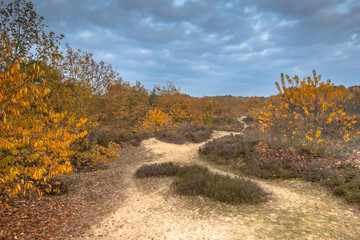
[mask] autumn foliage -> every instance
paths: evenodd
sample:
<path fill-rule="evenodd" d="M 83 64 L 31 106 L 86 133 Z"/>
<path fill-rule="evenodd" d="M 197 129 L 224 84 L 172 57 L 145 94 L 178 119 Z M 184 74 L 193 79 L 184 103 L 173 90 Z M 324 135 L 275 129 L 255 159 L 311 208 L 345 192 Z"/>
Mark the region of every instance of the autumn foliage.
<path fill-rule="evenodd" d="M 36 14 L 31 3 L 21 0 L 6 5 L 1 2 L 1 10 L 0 69 L 0 197 L 15 197 L 20 194 L 24 195 L 36 191 L 40 196 L 44 192 L 53 192 L 51 181 L 54 176 L 71 173 L 78 164 L 87 159 L 89 165 L 95 165 L 100 162 L 112 161 L 117 154 L 118 146 L 111 142 L 108 149 L 98 146 L 90 149 L 86 144 L 86 137 L 88 133 L 96 124 L 94 118 L 90 117 L 88 108 L 84 108 L 85 103 L 90 103 L 89 99 L 94 99 L 97 93 L 96 89 L 103 89 L 103 85 L 94 85 L 90 80 L 79 77 L 75 79 L 74 75 L 70 75 L 65 67 L 75 65 L 59 54 L 57 45 L 59 38 L 51 32 L 47 35 L 43 29 L 42 18 Z M 84 67 L 94 66 L 93 72 L 101 76 L 100 72 L 109 73 L 109 68 L 89 61 L 75 63 Z M 71 59 L 86 59 L 67 52 Z M 81 102 L 82 106 L 74 107 Z M 31 51 L 32 47 L 36 51 Z"/>
<path fill-rule="evenodd" d="M 349 98 L 346 87 L 335 87 L 330 80 L 325 82 L 321 80 L 321 76 L 313 70 L 313 76 L 304 78 L 302 81 L 296 75 L 293 79 L 288 76 L 281 75 L 281 84 L 276 83 L 279 93 L 275 96 L 266 101 L 265 106 L 252 112 L 258 124 L 260 130 L 265 134 L 280 142 L 288 144 L 299 150 L 304 150 L 314 154 L 319 154 L 330 150 L 330 147 L 334 147 L 341 142 L 346 142 L 350 140 L 354 129 L 353 126 L 356 123 L 355 116 L 348 116 L 345 111 L 344 104 Z"/>
<path fill-rule="evenodd" d="M 124 81 L 112 67 L 102 61 L 95 61 L 92 54 L 65 46 L 63 54 L 60 50 L 60 40 L 64 37 L 45 30 L 44 19 L 35 13 L 33 4 L 25 0 L 17 0 L 7 4 L 1 2 L 0 77 L 0 196 L 12 197 L 32 191 L 40 193 L 52 191 L 51 179 L 55 176 L 94 167 L 105 162 L 112 162 L 118 154 L 120 144 L 124 141 L 159 134 L 177 138 L 182 127 L 192 134 L 193 128 L 203 130 L 198 125 L 238 124 L 237 118 L 250 111 L 256 121 L 259 128 L 266 138 L 302 151 L 306 151 L 316 155 L 324 153 L 353 137 L 355 121 L 355 117 L 345 113 L 345 104 L 351 94 L 354 104 L 346 106 L 353 111 L 357 112 L 359 99 L 359 89 L 353 89 L 350 95 L 345 87 L 336 87 L 329 81 L 323 82 L 314 70 L 313 76 L 302 79 L 281 76 L 281 84 L 277 84 L 279 94 L 264 101 L 264 98 L 223 96 L 198 98 L 184 94 L 171 83 L 166 86 L 156 86 L 150 92 L 138 82 L 134 84 Z M 234 130 L 243 130 L 236 125 Z"/>
<path fill-rule="evenodd" d="M 50 92 L 46 82 L 42 78 L 44 73 L 37 64 L 33 64 L 31 69 L 21 69 L 22 59 L 16 58 L 13 64 L 6 63 L 2 60 L 3 69 L 0 73 L 0 102 L 1 120 L 0 131 L 1 135 L 0 140 L 0 180 L 1 192 L 11 196 L 15 196 L 21 192 L 25 195 L 28 190 L 37 190 L 40 195 L 39 185 L 47 185 L 47 181 L 54 176 L 72 172 L 72 167 L 69 161 L 69 157 L 73 154 L 70 148 L 71 144 L 76 140 L 85 136 L 87 132 L 81 131 L 81 127 L 86 121 L 86 119 L 75 119 L 65 113 L 56 113 L 47 105 L 44 99 Z M 4 35 L 0 46 L 3 57 L 13 54 L 9 39 Z"/>

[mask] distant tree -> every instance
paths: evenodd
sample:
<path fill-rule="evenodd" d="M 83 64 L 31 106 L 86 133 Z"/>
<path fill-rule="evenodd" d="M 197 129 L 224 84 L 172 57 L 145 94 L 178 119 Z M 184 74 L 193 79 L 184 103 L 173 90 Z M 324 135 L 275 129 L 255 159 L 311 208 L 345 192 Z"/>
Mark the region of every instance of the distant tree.
<path fill-rule="evenodd" d="M 118 81 L 118 82 L 110 86 L 106 92 L 100 96 L 96 97 L 94 102 L 92 105 L 92 112 L 97 118 L 100 123 L 106 125 L 110 125 L 119 127 L 128 128 L 134 127 L 137 123 L 139 119 L 145 115 L 148 109 L 147 103 L 148 97 L 148 93 L 146 89 L 138 82 L 133 85 L 127 82 L 122 82 Z"/>
<path fill-rule="evenodd" d="M 263 102 L 260 100 L 261 99 L 255 96 L 253 96 L 248 98 L 247 97 L 244 107 L 244 111 L 247 112 L 251 110 L 251 109 L 258 108 L 262 105 Z"/>

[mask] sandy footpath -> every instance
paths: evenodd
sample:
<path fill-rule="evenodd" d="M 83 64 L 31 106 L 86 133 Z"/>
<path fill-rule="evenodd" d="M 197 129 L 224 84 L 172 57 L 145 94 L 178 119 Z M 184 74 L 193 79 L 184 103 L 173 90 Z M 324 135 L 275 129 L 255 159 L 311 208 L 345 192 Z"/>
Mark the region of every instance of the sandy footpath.
<path fill-rule="evenodd" d="M 213 203 L 198 196 L 196 200 L 171 194 L 170 186 L 172 178 L 139 180 L 134 178 L 134 171 L 145 163 L 155 163 L 171 161 L 183 164 L 189 164 L 194 163 L 206 165 L 212 170 L 224 174 L 229 174 L 208 165 L 200 160 L 197 153 L 200 146 L 205 143 L 195 144 L 191 143 L 180 145 L 165 143 L 152 138 L 144 141 L 138 151 L 145 151 L 149 160 L 131 165 L 123 177 L 127 187 L 124 191 L 127 197 L 125 202 L 120 203 L 117 211 L 92 228 L 82 239 L 221 239 L 356 239 L 360 234 L 360 219 L 359 211 L 341 200 L 330 195 L 322 188 L 300 181 L 276 181 L 254 180 L 271 194 L 271 201 L 255 206 L 246 205 L 234 206 L 225 206 L 219 203 Z M 213 138 L 217 138 L 230 133 L 227 132 L 214 132 Z"/>

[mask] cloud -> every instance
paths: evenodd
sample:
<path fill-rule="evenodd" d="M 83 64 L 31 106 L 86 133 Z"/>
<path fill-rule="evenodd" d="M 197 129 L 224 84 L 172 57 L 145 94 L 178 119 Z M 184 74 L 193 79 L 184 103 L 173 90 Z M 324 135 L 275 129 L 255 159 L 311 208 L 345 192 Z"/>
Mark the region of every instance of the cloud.
<path fill-rule="evenodd" d="M 39 14 L 45 16 L 46 24 L 57 33 L 64 33 L 66 37 L 65 42 L 69 42 L 72 47 L 93 52 L 95 57 L 112 64 L 127 81 L 141 81 L 147 87 L 172 81 L 186 92 L 197 96 L 208 95 L 267 95 L 275 93 L 274 81 L 278 81 L 281 72 L 291 75 L 311 75 L 311 70 L 316 69 L 336 82 L 351 85 L 358 84 L 360 44 L 360 2 L 353 0 L 307 0 L 299 1 L 277 0 L 272 1 L 264 0 L 255 1 L 247 0 L 240 1 L 232 0 L 130 0 L 105 0 L 101 1 L 89 0 L 33 0 Z"/>

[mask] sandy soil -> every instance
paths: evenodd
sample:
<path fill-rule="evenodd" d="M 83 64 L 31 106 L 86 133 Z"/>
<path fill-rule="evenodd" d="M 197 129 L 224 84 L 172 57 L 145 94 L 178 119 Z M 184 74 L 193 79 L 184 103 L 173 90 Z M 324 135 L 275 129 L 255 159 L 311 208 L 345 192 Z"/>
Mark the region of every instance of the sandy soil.
<path fill-rule="evenodd" d="M 229 174 L 201 161 L 197 154 L 198 148 L 205 143 L 179 145 L 164 143 L 153 138 L 144 141 L 137 151 L 146 151 L 149 160 L 135 163 L 128 168 L 123 178 L 127 187 L 123 192 L 127 197 L 125 201 L 120 203 L 117 211 L 104 219 L 87 233 L 83 239 L 356 239 L 360 234 L 360 219 L 359 211 L 338 198 L 333 197 L 321 187 L 300 181 L 267 181 L 258 179 L 254 180 L 271 194 L 271 200 L 266 203 L 255 206 L 247 205 L 233 206 L 217 203 L 198 197 L 186 197 L 173 195 L 170 187 L 172 178 L 138 180 L 134 178 L 134 173 L 138 167 L 146 163 L 164 162 L 171 161 L 183 164 L 197 163 L 208 166 L 211 170 L 224 174 Z M 215 132 L 213 138 L 220 137 L 230 133 L 226 132 Z"/>

